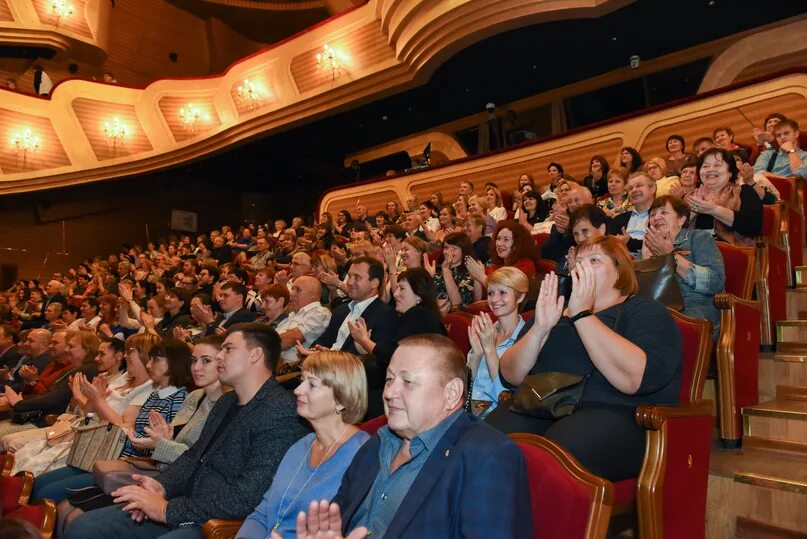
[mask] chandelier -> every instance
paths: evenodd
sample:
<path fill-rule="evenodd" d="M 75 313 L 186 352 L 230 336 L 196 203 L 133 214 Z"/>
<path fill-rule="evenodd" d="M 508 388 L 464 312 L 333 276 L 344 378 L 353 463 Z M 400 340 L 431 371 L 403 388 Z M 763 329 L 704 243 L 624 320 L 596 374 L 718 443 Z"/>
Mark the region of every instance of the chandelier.
<path fill-rule="evenodd" d="M 129 135 L 129 130 L 127 125 L 120 121 L 118 117 L 113 117 L 111 122 L 104 122 L 103 129 L 104 134 L 108 143 L 115 145 L 119 142 L 123 142 Z"/>
<path fill-rule="evenodd" d="M 11 142 L 15 149 L 17 156 L 21 156 L 24 160 L 29 153 L 34 153 L 40 148 L 40 138 L 34 134 L 30 128 L 26 128 L 21 131 L 16 132 L 12 135 Z"/>
<path fill-rule="evenodd" d="M 237 88 L 238 101 L 245 106 L 251 111 L 260 106 L 260 102 L 261 100 L 255 85 L 247 79 L 245 79 Z"/>
<path fill-rule="evenodd" d="M 332 82 L 338 76 L 340 67 L 334 49 L 327 44 L 325 44 L 323 48 L 323 52 L 316 54 L 316 63 L 318 68 L 321 73 L 326 73 L 330 72 Z"/>
<path fill-rule="evenodd" d="M 74 11 L 72 5 L 65 0 L 51 0 L 50 5 L 50 11 L 52 15 L 56 18 L 57 22 L 64 18 L 70 17 Z"/>
<path fill-rule="evenodd" d="M 184 127 L 191 133 L 195 134 L 198 130 L 202 122 L 209 122 L 209 117 L 201 108 L 194 106 L 191 102 L 187 106 L 180 109 L 179 114 Z"/>

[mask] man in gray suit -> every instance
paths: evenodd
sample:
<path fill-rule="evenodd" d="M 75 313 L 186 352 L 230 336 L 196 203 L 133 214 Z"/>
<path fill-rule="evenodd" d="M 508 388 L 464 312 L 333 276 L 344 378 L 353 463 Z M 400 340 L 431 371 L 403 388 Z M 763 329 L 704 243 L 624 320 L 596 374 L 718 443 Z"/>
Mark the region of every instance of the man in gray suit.
<path fill-rule="evenodd" d="M 201 526 L 211 518 L 244 519 L 256 507 L 270 486 L 277 468 L 287 449 L 307 433 L 296 414 L 296 400 L 271 377 L 280 352 L 280 338 L 274 330 L 264 325 L 249 323 L 231 326 L 218 358 L 218 371 L 221 382 L 235 390 L 222 396 L 211 411 L 198 441 L 155 479 L 134 473 L 135 485 L 123 487 L 112 493 L 116 503 L 124 504 L 85 513 L 67 528 L 65 539 L 105 539 L 111 537 L 191 539 L 202 538 Z"/>

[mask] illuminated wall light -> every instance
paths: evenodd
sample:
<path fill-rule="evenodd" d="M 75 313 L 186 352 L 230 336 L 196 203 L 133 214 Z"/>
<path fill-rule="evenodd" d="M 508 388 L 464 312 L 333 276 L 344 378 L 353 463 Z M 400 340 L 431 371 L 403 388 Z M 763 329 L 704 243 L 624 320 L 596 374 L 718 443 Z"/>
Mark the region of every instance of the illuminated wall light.
<path fill-rule="evenodd" d="M 338 52 L 327 44 L 323 45 L 323 52 L 316 54 L 316 62 L 318 70 L 322 73 L 326 74 L 330 74 L 332 81 L 340 75 L 340 65 L 338 59 Z"/>
<path fill-rule="evenodd" d="M 51 0 L 50 5 L 50 10 L 51 14 L 55 17 L 57 23 L 63 19 L 67 18 L 73 15 L 74 11 L 72 5 L 65 0 Z"/>
<path fill-rule="evenodd" d="M 191 102 L 185 107 L 181 108 L 179 112 L 180 117 L 185 129 L 194 134 L 197 132 L 201 124 L 210 122 L 210 116 L 200 108 L 195 106 Z"/>
<path fill-rule="evenodd" d="M 245 106 L 251 111 L 259 107 L 261 103 L 261 98 L 255 84 L 246 79 L 237 88 L 238 102 Z"/>
<path fill-rule="evenodd" d="M 113 117 L 111 121 L 104 122 L 103 129 L 104 134 L 108 143 L 115 145 L 122 143 L 129 137 L 130 132 L 128 126 L 117 117 Z"/>
<path fill-rule="evenodd" d="M 16 155 L 23 158 L 25 160 L 28 154 L 36 152 L 40 147 L 40 139 L 30 128 L 26 128 L 12 134 L 11 139 L 11 143 L 15 150 Z"/>

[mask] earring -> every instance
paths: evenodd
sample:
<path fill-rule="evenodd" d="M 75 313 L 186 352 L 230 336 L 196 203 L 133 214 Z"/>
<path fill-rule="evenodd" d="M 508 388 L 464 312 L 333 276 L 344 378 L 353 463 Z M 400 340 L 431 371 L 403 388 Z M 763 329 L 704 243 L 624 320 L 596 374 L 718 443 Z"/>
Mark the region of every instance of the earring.
<path fill-rule="evenodd" d="M 342 415 L 344 412 L 344 408 L 340 409 L 338 407 L 335 411 L 336 414 L 338 415 Z"/>

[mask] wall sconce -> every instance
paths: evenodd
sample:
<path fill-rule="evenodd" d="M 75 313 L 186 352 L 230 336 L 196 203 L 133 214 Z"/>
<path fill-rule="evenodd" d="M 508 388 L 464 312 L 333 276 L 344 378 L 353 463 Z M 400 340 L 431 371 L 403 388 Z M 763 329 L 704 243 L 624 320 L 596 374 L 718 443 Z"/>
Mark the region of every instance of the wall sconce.
<path fill-rule="evenodd" d="M 63 19 L 67 18 L 73 15 L 74 10 L 72 5 L 65 0 L 51 0 L 50 5 L 50 10 L 55 19 L 57 24 Z"/>
<path fill-rule="evenodd" d="M 238 101 L 245 106 L 251 111 L 260 106 L 261 99 L 255 85 L 247 79 L 244 79 L 241 85 L 238 86 L 237 91 Z"/>
<path fill-rule="evenodd" d="M 179 114 L 182 122 L 186 130 L 193 134 L 197 132 L 202 122 L 206 123 L 210 121 L 210 117 L 201 108 L 194 106 L 191 102 L 187 106 L 180 109 Z"/>
<path fill-rule="evenodd" d="M 28 154 L 36 152 L 40 146 L 40 138 L 34 134 L 30 128 L 26 128 L 12 134 L 11 143 L 14 146 L 16 155 L 23 158 L 25 160 Z"/>
<path fill-rule="evenodd" d="M 330 73 L 332 82 L 338 77 L 340 67 L 336 55 L 335 50 L 326 43 L 323 47 L 323 53 L 316 53 L 316 63 L 320 72 L 325 73 Z"/>
<path fill-rule="evenodd" d="M 103 131 L 108 144 L 116 145 L 120 142 L 122 144 L 129 135 L 129 129 L 127 125 L 120 121 L 118 117 L 113 117 L 111 122 L 104 122 L 103 127 Z"/>

